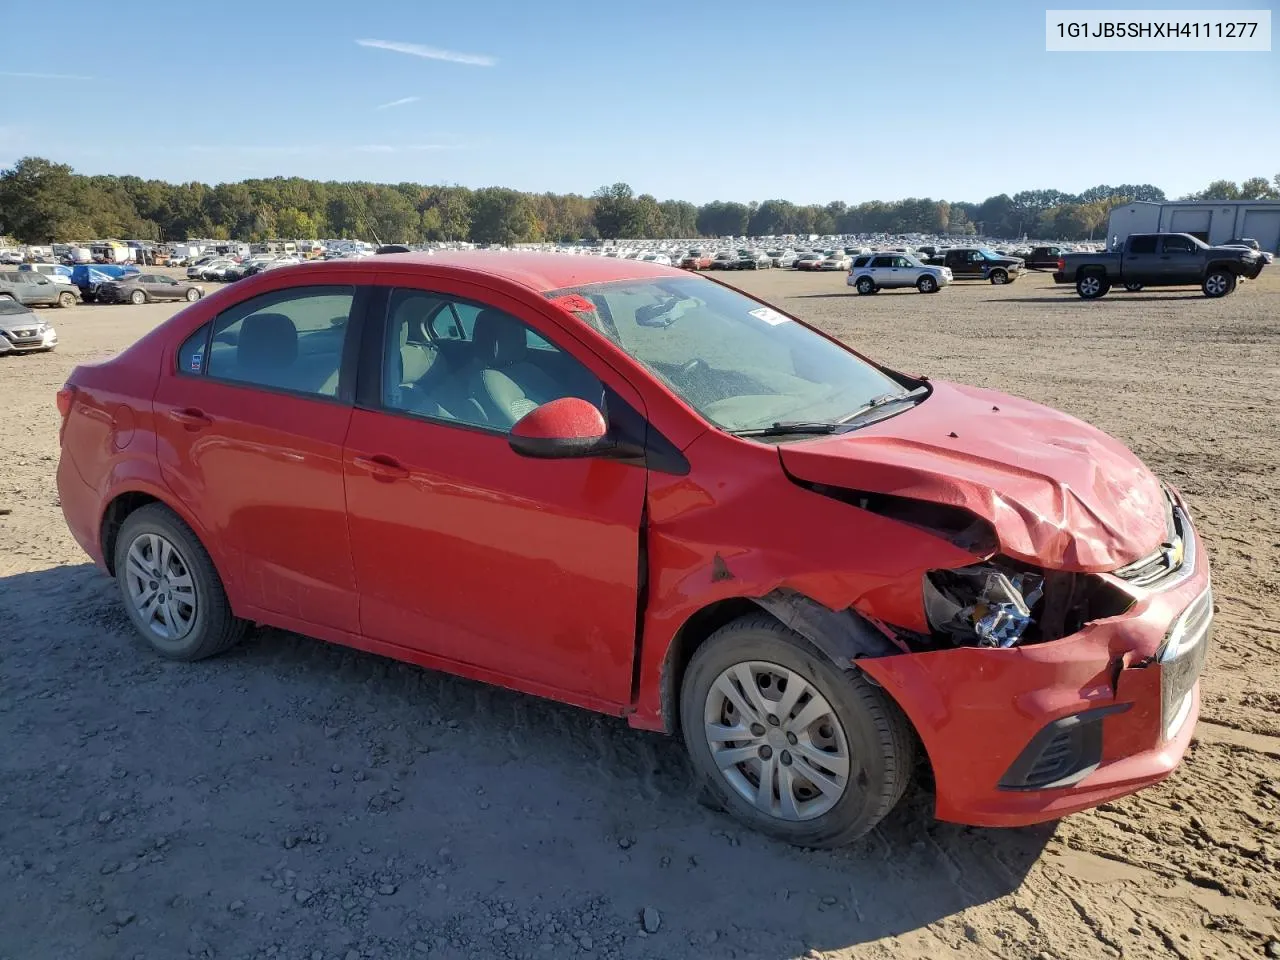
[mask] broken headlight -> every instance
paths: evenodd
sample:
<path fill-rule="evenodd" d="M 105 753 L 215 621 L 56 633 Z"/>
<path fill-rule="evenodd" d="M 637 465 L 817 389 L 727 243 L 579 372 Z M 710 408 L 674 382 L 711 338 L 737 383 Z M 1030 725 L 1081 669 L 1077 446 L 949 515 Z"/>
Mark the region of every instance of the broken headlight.
<path fill-rule="evenodd" d="M 1044 592 L 1044 577 L 1037 573 L 985 563 L 959 569 L 931 571 L 925 575 L 923 590 L 926 616 L 933 631 L 947 636 L 957 645 L 996 647 L 1013 647 L 1035 622 L 1032 612 Z"/>

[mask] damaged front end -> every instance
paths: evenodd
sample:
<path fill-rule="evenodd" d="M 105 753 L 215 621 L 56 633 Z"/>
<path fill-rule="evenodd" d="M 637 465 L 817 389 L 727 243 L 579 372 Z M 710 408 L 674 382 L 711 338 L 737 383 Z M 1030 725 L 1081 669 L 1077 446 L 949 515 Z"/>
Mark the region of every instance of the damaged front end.
<path fill-rule="evenodd" d="M 931 571 L 924 575 L 922 591 L 926 617 L 932 634 L 918 639 L 925 647 L 966 646 L 1002 648 L 1054 640 L 1078 631 L 1085 623 L 1123 614 L 1133 604 L 1133 597 L 1095 575 L 1043 570 L 1003 557 L 963 568 Z"/>

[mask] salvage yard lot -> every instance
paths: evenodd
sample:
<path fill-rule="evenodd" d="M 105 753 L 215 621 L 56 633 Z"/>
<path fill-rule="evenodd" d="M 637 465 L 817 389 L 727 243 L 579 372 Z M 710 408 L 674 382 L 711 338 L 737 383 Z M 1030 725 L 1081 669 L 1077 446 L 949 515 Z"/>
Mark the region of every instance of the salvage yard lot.
<path fill-rule="evenodd" d="M 1280 474 L 1280 275 L 1272 268 L 1221 301 L 1187 290 L 1117 292 L 1091 303 L 1034 272 L 1008 287 L 960 283 L 936 295 L 846 292 L 843 275 L 780 271 L 718 275 L 803 317 L 890 366 L 1020 394 L 1080 416 L 1119 438 L 1186 496 L 1212 556 L 1218 615 L 1197 736 L 1186 763 L 1161 787 L 1047 827 L 997 832 L 930 822 L 928 788 L 919 788 L 867 839 L 835 853 L 803 853 L 747 832 L 695 803 L 680 746 L 605 718 L 274 631 L 262 631 L 223 657 L 193 665 L 166 663 L 143 649 L 108 580 L 89 565 L 63 525 L 54 482 L 58 418 L 53 396 L 73 365 L 118 352 L 182 305 L 94 306 L 41 311 L 61 336 L 58 352 L 0 360 L 0 601 L 0 957 L 604 957 L 1052 957 L 1259 957 L 1280 933 Z"/>

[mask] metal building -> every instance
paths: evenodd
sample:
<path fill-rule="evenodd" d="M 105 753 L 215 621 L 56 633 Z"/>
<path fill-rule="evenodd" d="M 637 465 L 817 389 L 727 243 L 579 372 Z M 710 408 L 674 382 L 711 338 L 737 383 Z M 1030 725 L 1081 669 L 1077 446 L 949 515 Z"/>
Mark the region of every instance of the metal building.
<path fill-rule="evenodd" d="M 1210 244 L 1219 244 L 1235 239 L 1249 238 L 1257 240 L 1262 250 L 1280 253 L 1280 200 L 1216 201 L 1179 201 L 1160 203 L 1139 201 L 1115 208 L 1110 212 L 1108 240 L 1114 242 L 1135 233 L 1176 232 L 1191 234 Z"/>

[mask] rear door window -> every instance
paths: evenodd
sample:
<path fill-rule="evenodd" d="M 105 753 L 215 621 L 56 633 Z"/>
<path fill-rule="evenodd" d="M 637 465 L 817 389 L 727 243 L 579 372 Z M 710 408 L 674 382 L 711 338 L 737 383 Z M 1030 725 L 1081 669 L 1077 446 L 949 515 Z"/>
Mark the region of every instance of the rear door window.
<path fill-rule="evenodd" d="M 1156 237 L 1152 235 L 1146 235 L 1132 237 L 1130 241 L 1129 250 L 1130 254 L 1154 254 L 1156 249 Z"/>
<path fill-rule="evenodd" d="M 343 354 L 355 290 L 348 286 L 314 286 L 277 291 L 257 297 L 229 309 L 215 319 L 207 357 L 203 357 L 204 373 L 213 378 L 322 397 L 337 398 Z"/>

